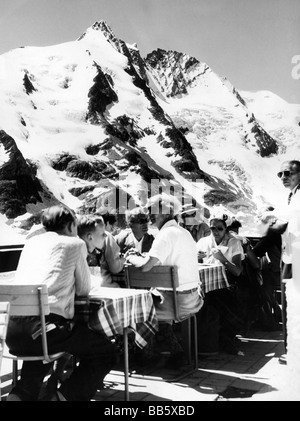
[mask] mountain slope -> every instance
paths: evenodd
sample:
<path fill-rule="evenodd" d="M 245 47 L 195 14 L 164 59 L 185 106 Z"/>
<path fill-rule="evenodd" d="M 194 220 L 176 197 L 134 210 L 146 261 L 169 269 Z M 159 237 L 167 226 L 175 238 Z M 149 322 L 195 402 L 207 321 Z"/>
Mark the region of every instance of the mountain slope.
<path fill-rule="evenodd" d="M 33 213 L 50 202 L 60 201 L 79 211 L 94 211 L 100 207 L 117 207 L 122 212 L 128 207 L 142 202 L 145 196 L 155 193 L 161 188 L 173 190 L 195 200 L 198 204 L 209 209 L 220 203 L 232 211 L 242 210 L 253 216 L 260 205 L 271 200 L 259 184 L 259 173 L 255 179 L 250 169 L 261 167 L 263 163 L 277 160 L 283 144 L 265 130 L 263 119 L 258 120 L 240 93 L 224 78 L 220 78 L 206 64 L 184 54 L 171 51 L 157 50 L 142 59 L 136 46 L 127 44 L 116 37 L 104 20 L 96 23 L 75 41 L 47 47 L 26 47 L 13 50 L 0 56 L 7 70 L 5 82 L 1 87 L 0 112 L 1 148 L 7 150 L 3 139 L 10 139 L 29 169 L 33 193 L 20 195 L 19 191 L 12 191 L 10 205 L 0 197 L 0 212 L 10 219 L 26 213 Z M 5 160 L 0 154 L 0 182 L 8 182 L 3 167 Z M 18 206 L 13 207 L 13 200 L 18 200 Z M 15 161 L 15 153 L 10 160 Z"/>

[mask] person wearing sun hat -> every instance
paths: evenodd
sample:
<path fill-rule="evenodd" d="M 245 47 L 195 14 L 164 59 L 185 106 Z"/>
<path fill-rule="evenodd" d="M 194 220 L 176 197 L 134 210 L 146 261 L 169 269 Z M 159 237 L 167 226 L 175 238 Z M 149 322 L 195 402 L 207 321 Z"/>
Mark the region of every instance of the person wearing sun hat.
<path fill-rule="evenodd" d="M 230 276 L 238 277 L 241 273 L 242 267 L 241 263 L 244 258 L 244 255 L 241 243 L 236 237 L 228 232 L 227 228 L 231 226 L 233 219 L 229 214 L 222 211 L 217 210 L 212 216 L 210 220 L 210 228 L 211 232 L 210 236 L 200 239 L 197 243 L 198 252 L 198 257 L 204 261 L 204 263 L 215 263 L 224 265 L 227 273 Z"/>
<path fill-rule="evenodd" d="M 261 273 L 263 281 L 259 290 L 259 310 L 257 322 L 262 329 L 268 331 L 277 330 L 281 330 L 279 323 L 281 320 L 281 310 L 276 297 L 276 290 L 281 289 L 281 264 L 282 242 L 282 237 L 280 233 L 272 230 L 272 228 L 277 222 L 278 218 L 274 207 L 270 205 L 259 209 L 257 217 L 260 225 L 259 226 L 262 236 L 253 247 L 253 251 L 260 260 L 261 268 Z"/>
<path fill-rule="evenodd" d="M 236 295 L 236 286 L 238 279 L 242 272 L 242 261 L 244 258 L 244 254 L 241 241 L 228 232 L 228 227 L 232 224 L 233 218 L 227 213 L 218 208 L 212 215 L 210 222 L 211 235 L 200 239 L 197 243 L 198 255 L 198 259 L 203 259 L 204 263 L 223 264 L 230 287 L 216 290 L 208 292 L 205 296 L 205 301 L 202 314 L 198 313 L 199 327 L 203 322 L 202 318 L 205 309 L 210 312 L 213 310 L 218 316 L 219 329 L 214 328 L 212 335 L 218 335 L 218 342 L 219 350 L 231 354 L 235 355 L 239 353 L 236 342 L 236 337 L 242 330 L 244 326 L 243 313 Z M 202 344 L 198 341 L 200 350 Z M 202 337 L 199 335 L 200 341 Z"/>
<path fill-rule="evenodd" d="M 191 204 L 187 204 L 182 206 L 182 210 L 180 214 L 181 219 L 180 224 L 182 226 L 190 232 L 193 238 L 197 242 L 202 238 L 210 235 L 211 231 L 207 223 L 204 222 L 204 218 L 202 216 L 199 208 L 194 206 Z M 209 211 L 208 214 L 209 216 Z"/>

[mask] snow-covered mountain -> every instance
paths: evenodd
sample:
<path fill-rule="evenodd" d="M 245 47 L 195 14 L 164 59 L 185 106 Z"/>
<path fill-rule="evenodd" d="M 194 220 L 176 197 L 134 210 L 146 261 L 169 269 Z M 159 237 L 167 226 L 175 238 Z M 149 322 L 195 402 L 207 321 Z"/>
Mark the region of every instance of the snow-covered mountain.
<path fill-rule="evenodd" d="M 267 203 L 278 204 L 285 193 L 276 179 L 276 173 L 281 162 L 287 157 L 299 157 L 299 136 L 300 106 L 288 104 L 271 92 L 238 92 L 226 78 L 221 78 L 206 64 L 183 53 L 158 49 L 142 59 L 136 45 L 129 45 L 116 37 L 104 20 L 96 23 L 75 41 L 47 47 L 24 47 L 12 50 L 0 56 L 1 67 L 4 71 L 0 83 L 0 225 L 28 229 L 34 223 L 36 214 L 47 205 L 60 201 L 80 212 L 94 211 L 103 206 L 117 207 L 121 213 L 134 203 L 140 204 L 146 196 L 155 193 L 161 188 L 171 189 L 193 199 L 202 207 L 209 210 L 220 204 L 243 219 L 243 223 L 250 226 L 257 209 Z"/>

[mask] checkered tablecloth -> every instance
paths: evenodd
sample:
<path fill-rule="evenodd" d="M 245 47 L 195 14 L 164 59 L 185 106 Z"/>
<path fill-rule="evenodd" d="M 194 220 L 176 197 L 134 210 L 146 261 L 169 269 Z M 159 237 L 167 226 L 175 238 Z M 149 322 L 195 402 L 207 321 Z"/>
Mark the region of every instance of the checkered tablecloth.
<path fill-rule="evenodd" d="M 130 327 L 135 333 L 135 342 L 140 347 L 145 347 L 150 338 L 158 329 L 158 323 L 153 302 L 151 293 L 147 290 L 141 290 L 121 288 L 113 288 L 101 287 L 97 293 L 89 296 L 89 305 L 90 309 L 96 308 L 94 312 L 86 308 L 84 310 L 84 305 L 80 305 L 82 313 L 85 311 L 89 313 L 89 326 L 95 331 L 105 332 L 108 337 L 112 337 L 118 335 L 122 335 L 124 327 Z M 78 305 L 75 312 L 78 314 Z"/>
<path fill-rule="evenodd" d="M 226 274 L 224 265 L 199 264 L 198 266 L 199 274 L 202 290 L 205 293 L 218 289 L 227 288 L 229 287 L 229 285 Z"/>

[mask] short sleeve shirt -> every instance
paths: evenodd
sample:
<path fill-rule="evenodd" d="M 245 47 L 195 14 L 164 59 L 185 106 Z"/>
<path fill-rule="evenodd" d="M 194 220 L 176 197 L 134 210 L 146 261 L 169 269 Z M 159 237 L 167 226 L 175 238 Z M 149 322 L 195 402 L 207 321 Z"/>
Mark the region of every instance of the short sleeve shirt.
<path fill-rule="evenodd" d="M 224 239 L 219 246 L 222 247 L 221 251 L 228 261 L 232 262 L 233 257 L 240 254 L 242 259 L 244 258 L 244 254 L 242 246 L 241 240 L 237 239 L 232 236 L 229 236 Z M 220 261 L 211 255 L 211 249 L 218 247 L 215 240 L 215 239 L 212 233 L 210 236 L 202 238 L 197 242 L 197 249 L 206 253 L 207 257 L 202 260 L 206 263 L 211 263 L 220 264 Z"/>
<path fill-rule="evenodd" d="M 149 255 L 158 259 L 161 265 L 170 265 L 178 267 L 179 286 L 176 290 L 180 291 L 189 290 L 199 286 L 200 282 L 199 281 L 198 264 L 196 244 L 191 235 L 187 230 L 178 225 L 174 219 L 164 224 L 157 234 L 149 251 Z"/>

